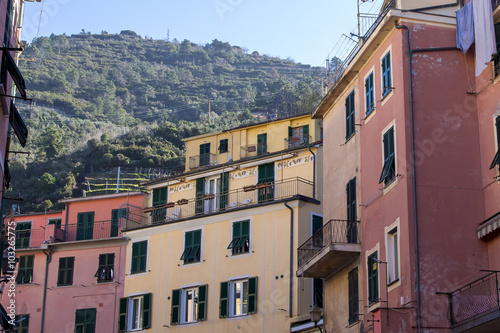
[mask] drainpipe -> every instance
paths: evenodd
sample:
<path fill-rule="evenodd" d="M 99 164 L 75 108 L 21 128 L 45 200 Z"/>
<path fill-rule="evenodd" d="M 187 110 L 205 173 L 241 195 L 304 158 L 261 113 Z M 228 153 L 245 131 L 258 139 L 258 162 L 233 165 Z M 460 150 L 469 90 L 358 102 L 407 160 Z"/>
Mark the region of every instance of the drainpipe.
<path fill-rule="evenodd" d="M 50 250 L 48 254 L 44 249 L 43 252 L 47 257 L 46 260 L 45 276 L 44 283 L 43 302 L 42 301 L 41 328 L 40 333 L 44 333 L 44 324 L 45 316 L 46 300 L 47 286 L 48 270 L 49 264 L 51 261 L 51 257 L 54 249 L 51 245 Z"/>
<path fill-rule="evenodd" d="M 289 303 L 289 317 L 292 318 L 293 316 L 293 301 L 292 303 L 293 297 L 293 235 L 294 229 L 293 227 L 294 213 L 293 209 L 289 206 L 287 201 L 285 201 L 284 204 L 290 211 L 290 276 Z"/>
<path fill-rule="evenodd" d="M 64 240 L 65 242 L 67 238 L 68 228 L 68 219 L 69 211 L 69 207 L 68 203 L 65 203 L 65 209 L 66 213 L 65 220 L 65 227 L 64 236 Z"/>
<path fill-rule="evenodd" d="M 414 119 L 413 79 L 412 76 L 412 58 L 415 53 L 433 52 L 440 51 L 455 51 L 460 50 L 456 47 L 425 48 L 411 50 L 410 44 L 410 35 L 409 28 L 404 25 L 399 25 L 396 21 L 394 26 L 398 29 L 405 29 L 407 36 L 407 50 L 409 65 L 409 80 L 410 110 L 411 132 L 411 150 L 412 154 L 411 158 L 412 168 L 412 179 L 414 203 L 413 208 L 414 222 L 415 246 L 416 268 L 417 298 L 417 328 L 419 333 L 421 332 L 421 311 L 420 288 L 420 269 L 419 262 L 420 264 L 419 245 L 418 222 L 417 206 L 416 185 L 415 151 Z M 444 7 L 454 6 L 458 5 L 460 0 L 458 0 L 456 4 L 437 6 L 437 8 Z"/>
<path fill-rule="evenodd" d="M 311 153 L 313 156 L 313 199 L 316 199 L 316 163 L 316 155 L 311 149 L 311 145 L 309 145 L 308 148 Z"/>
<path fill-rule="evenodd" d="M 399 25 L 396 21 L 395 25 L 396 29 L 405 29 L 407 36 L 407 51 L 409 66 L 409 87 L 410 109 L 411 135 L 411 153 L 412 175 L 413 196 L 414 202 L 413 204 L 415 248 L 416 271 L 417 303 L 417 332 L 421 333 L 421 310 L 420 287 L 420 268 L 419 247 L 417 206 L 416 185 L 415 151 L 414 128 L 414 114 L 413 91 L 412 87 L 413 83 L 412 74 L 412 54 L 410 44 L 410 32 L 408 27 L 404 25 Z"/>

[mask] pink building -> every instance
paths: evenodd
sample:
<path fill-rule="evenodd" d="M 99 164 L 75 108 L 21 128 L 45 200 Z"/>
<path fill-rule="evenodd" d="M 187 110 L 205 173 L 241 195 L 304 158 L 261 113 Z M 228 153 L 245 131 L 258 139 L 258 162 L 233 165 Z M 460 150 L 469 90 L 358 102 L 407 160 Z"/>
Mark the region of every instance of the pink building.
<path fill-rule="evenodd" d="M 457 48 L 455 13 L 470 1 L 425 1 L 402 0 L 385 2 L 386 8 L 335 77 L 337 79 L 312 116 L 324 120 L 324 160 L 325 188 L 337 188 L 334 194 L 325 193 L 324 219 L 330 220 L 320 232 L 323 245 L 314 252 L 308 243 L 298 250 L 311 255 L 297 273 L 305 276 L 325 279 L 324 326 L 326 332 L 422 332 L 498 332 L 500 325 L 500 294 L 498 290 L 500 266 L 500 155 L 500 74 L 498 57 L 480 73 L 475 73 L 476 58 L 473 46 L 465 55 Z M 496 45 L 500 44 L 500 8 L 494 0 L 492 16 L 496 32 Z M 475 9 L 490 0 L 474 0 Z"/>
<path fill-rule="evenodd" d="M 138 208 L 143 206 L 143 193 L 135 192 L 63 200 L 66 206 L 64 211 L 43 213 L 9 215 L 4 221 L 5 226 L 15 220 L 16 230 L 16 255 L 18 259 L 15 296 L 17 327 L 18 332 L 116 332 L 119 300 L 123 295 L 123 288 L 127 240 L 120 232 L 125 226 L 130 207 Z M 0 299 L 6 309 L 11 298 L 4 292 Z"/>

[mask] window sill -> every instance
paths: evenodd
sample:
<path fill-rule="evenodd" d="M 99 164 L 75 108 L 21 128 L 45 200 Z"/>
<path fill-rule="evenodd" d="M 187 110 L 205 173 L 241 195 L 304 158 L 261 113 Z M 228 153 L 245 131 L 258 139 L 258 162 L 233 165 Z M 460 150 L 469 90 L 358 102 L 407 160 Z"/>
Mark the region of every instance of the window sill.
<path fill-rule="evenodd" d="M 345 144 L 346 144 L 355 136 L 356 132 L 355 130 L 349 137 L 346 137 L 346 139 Z"/>
<path fill-rule="evenodd" d="M 188 263 L 184 263 L 180 266 L 185 267 L 191 267 L 200 265 L 203 263 L 200 261 L 196 262 Z"/>
<path fill-rule="evenodd" d="M 393 92 L 395 88 L 394 87 L 390 87 L 392 88 L 389 88 L 389 90 L 386 94 L 382 96 L 381 100 L 381 104 L 382 106 L 390 99 L 393 94 Z"/>
<path fill-rule="evenodd" d="M 390 287 L 398 283 L 400 280 L 399 278 L 396 279 L 388 283 L 387 286 Z"/>
<path fill-rule="evenodd" d="M 390 182 L 384 185 L 383 190 L 383 195 L 385 195 L 398 184 L 398 178 L 396 175 Z"/>
<path fill-rule="evenodd" d="M 367 114 L 365 114 L 365 118 L 364 119 L 366 125 L 370 119 L 376 114 L 376 110 L 375 108 L 372 110 Z"/>
<path fill-rule="evenodd" d="M 361 321 L 358 319 L 358 320 L 352 323 L 348 324 L 347 328 L 350 328 L 359 324 L 360 324 Z"/>
<path fill-rule="evenodd" d="M 178 327 L 190 327 L 197 326 L 201 323 L 198 321 L 195 321 L 191 322 L 179 323 Z"/>
<path fill-rule="evenodd" d="M 71 287 L 75 286 L 72 284 L 70 285 L 58 285 L 55 287 L 59 288 Z"/>
<path fill-rule="evenodd" d="M 232 315 L 228 317 L 227 316 L 227 320 L 238 320 L 242 319 L 247 318 L 251 315 L 248 314 L 244 314 L 240 315 Z"/>
<path fill-rule="evenodd" d="M 109 281 L 97 281 L 97 285 L 98 283 L 99 285 L 109 283 L 107 284 L 112 283 L 115 281 L 113 280 Z"/>
<path fill-rule="evenodd" d="M 231 253 L 230 258 L 238 258 L 251 256 L 252 253 L 251 252 L 247 252 L 245 253 L 236 254 L 232 254 Z"/>

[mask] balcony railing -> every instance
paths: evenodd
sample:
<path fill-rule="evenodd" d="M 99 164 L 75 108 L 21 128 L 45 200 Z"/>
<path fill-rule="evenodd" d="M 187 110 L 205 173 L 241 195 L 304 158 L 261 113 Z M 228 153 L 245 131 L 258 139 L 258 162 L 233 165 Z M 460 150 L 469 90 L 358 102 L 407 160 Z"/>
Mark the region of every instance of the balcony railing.
<path fill-rule="evenodd" d="M 116 237 L 121 237 L 121 226 L 116 222 L 108 220 L 109 221 L 98 221 L 84 225 L 74 224 L 58 227 L 54 225 L 48 225 L 42 228 L 15 231 L 16 237 L 16 249 L 31 248 L 39 248 L 44 242 L 53 243 L 68 241 L 75 241 L 95 239 L 102 239 Z"/>
<path fill-rule="evenodd" d="M 242 159 L 245 158 L 253 157 L 261 155 L 268 153 L 267 146 L 268 145 L 263 143 L 260 143 L 256 144 L 249 145 L 243 146 L 241 146 L 240 151 L 240 156 Z"/>
<path fill-rule="evenodd" d="M 485 276 L 470 283 L 450 293 L 439 293 L 448 295 L 449 299 L 449 317 L 452 325 L 459 324 L 470 319 L 480 316 L 494 310 L 497 312 L 500 310 L 500 297 L 498 272 L 491 272 Z"/>
<path fill-rule="evenodd" d="M 490 1 L 492 2 L 492 9 L 495 10 L 495 9 L 499 4 L 500 6 L 500 0 L 494 0 Z"/>
<path fill-rule="evenodd" d="M 312 141 L 312 137 L 310 136 L 291 136 L 284 139 L 285 141 L 285 149 L 297 147 L 307 145 Z"/>
<path fill-rule="evenodd" d="M 175 202 L 171 202 L 147 208 L 142 211 L 151 215 L 151 224 L 167 222 L 174 222 L 175 220 L 200 216 L 221 212 L 243 207 L 248 207 L 268 202 L 290 198 L 300 195 L 306 197 L 313 198 L 313 182 L 308 180 L 298 177 L 285 180 L 246 186 L 242 188 L 223 193 L 203 195 L 203 197 L 182 199 Z"/>
<path fill-rule="evenodd" d="M 360 254 L 361 230 L 359 227 L 360 221 L 339 220 L 333 219 L 328 222 L 302 245 L 298 249 L 298 264 L 299 270 L 298 274 L 307 277 L 312 277 L 323 278 L 336 269 Z"/>
<path fill-rule="evenodd" d="M 197 155 L 191 156 L 189 158 L 189 168 L 192 169 L 209 166 L 216 165 L 217 161 L 217 155 L 212 153 L 208 153 L 206 154 Z"/>

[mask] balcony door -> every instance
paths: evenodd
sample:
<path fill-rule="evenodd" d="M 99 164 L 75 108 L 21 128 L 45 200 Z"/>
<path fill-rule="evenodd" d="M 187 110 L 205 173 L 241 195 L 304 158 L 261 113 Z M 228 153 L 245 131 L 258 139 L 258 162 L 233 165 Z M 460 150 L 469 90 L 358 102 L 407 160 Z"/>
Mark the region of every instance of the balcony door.
<path fill-rule="evenodd" d="M 77 240 L 89 240 L 93 238 L 94 220 L 94 212 L 87 212 L 83 213 L 78 213 L 77 222 Z"/>
<path fill-rule="evenodd" d="M 200 147 L 199 166 L 209 165 L 210 163 L 210 143 L 205 143 L 207 144 L 201 144 Z"/>
<path fill-rule="evenodd" d="M 22 222 L 16 224 L 16 243 L 15 241 L 16 248 L 28 248 L 30 247 L 31 227 L 31 222 Z"/>
<path fill-rule="evenodd" d="M 217 211 L 219 208 L 220 195 L 221 183 L 221 178 L 219 175 L 213 177 L 207 178 L 205 182 L 205 213 Z"/>

